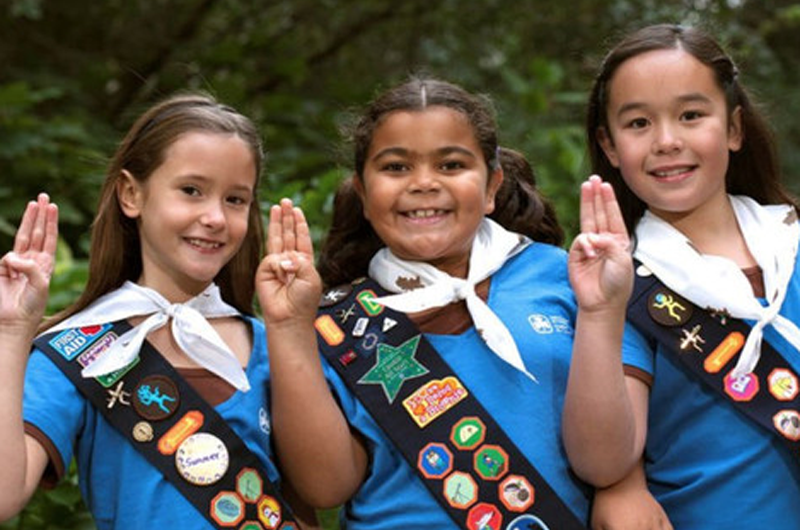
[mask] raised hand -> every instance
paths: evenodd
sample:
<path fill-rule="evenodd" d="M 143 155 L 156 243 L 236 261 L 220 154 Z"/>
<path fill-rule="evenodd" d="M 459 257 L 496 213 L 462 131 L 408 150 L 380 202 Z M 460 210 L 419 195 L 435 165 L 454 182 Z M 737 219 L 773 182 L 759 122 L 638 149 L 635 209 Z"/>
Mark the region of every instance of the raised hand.
<path fill-rule="evenodd" d="M 633 273 L 630 252 L 630 240 L 612 187 L 595 174 L 581 185 L 581 203 L 580 210 L 581 232 L 574 240 L 569 253 L 569 271 L 570 279 L 580 307 L 589 311 L 626 304 L 632 290 Z"/>
<path fill-rule="evenodd" d="M 51 203 L 47 194 L 41 193 L 36 200 L 28 203 L 15 237 L 13 250 L 5 254 L 0 260 L 0 324 L 9 328 L 20 328 L 30 331 L 34 330 L 40 323 L 45 311 L 48 294 L 49 283 L 54 267 L 58 233 L 58 210 L 56 205 Z"/>
<path fill-rule="evenodd" d="M 277 205 L 271 207 L 268 229 L 267 254 L 258 267 L 255 278 L 257 291 L 265 320 L 268 326 L 298 318 L 310 320 L 315 316 L 321 294 L 321 279 L 314 266 L 313 259 L 313 248 L 309 228 L 302 211 L 293 205 L 289 199 L 284 199 Z"/>

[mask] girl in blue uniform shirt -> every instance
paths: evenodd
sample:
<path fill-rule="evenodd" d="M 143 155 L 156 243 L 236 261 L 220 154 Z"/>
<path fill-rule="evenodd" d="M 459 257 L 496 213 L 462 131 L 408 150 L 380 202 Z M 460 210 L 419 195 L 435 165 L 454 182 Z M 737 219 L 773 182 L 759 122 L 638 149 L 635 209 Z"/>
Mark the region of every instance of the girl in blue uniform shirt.
<path fill-rule="evenodd" d="M 127 319 L 134 327 L 136 339 L 149 341 L 219 413 L 256 455 L 274 482 L 278 477 L 269 452 L 267 360 L 263 325 L 253 317 L 253 273 L 261 257 L 262 225 L 256 192 L 262 163 L 261 139 L 250 120 L 207 96 L 187 94 L 171 97 L 150 108 L 134 124 L 111 160 L 92 231 L 88 282 L 77 302 L 39 326 L 45 306 L 57 239 L 57 209 L 44 194 L 27 206 L 12 250 L 0 262 L 0 342 L 4 345 L 1 366 L 0 460 L 5 463 L 0 479 L 0 519 L 6 520 L 22 509 L 40 483 L 53 484 L 76 456 L 82 493 L 98 528 L 212 528 L 209 522 L 132 444 L 147 441 L 126 439 L 90 404 L 50 358 L 35 348 L 29 358 L 30 343 L 37 332 L 80 327 L 85 330 L 105 322 Z M 110 349 L 87 368 L 101 375 L 134 361 L 139 349 Z M 130 406 L 135 396 L 120 387 L 108 406 Z M 178 331 L 171 321 L 198 331 Z"/>
<path fill-rule="evenodd" d="M 447 82 L 417 78 L 380 94 L 368 107 L 354 129 L 355 175 L 343 184 L 335 200 L 333 223 L 318 263 L 323 280 L 314 268 L 308 228 L 301 211 L 286 200 L 272 209 L 268 234 L 268 255 L 257 274 L 257 286 L 267 327 L 273 377 L 272 397 L 276 447 L 283 468 L 306 501 L 315 506 L 345 505 L 343 515 L 347 529 L 454 528 L 458 526 L 329 364 L 320 361 L 314 325 L 322 284 L 333 286 L 369 275 L 391 293 L 398 293 L 402 278 L 420 277 L 423 284 L 401 303 L 391 295 L 378 301 L 406 313 L 514 443 L 533 464 L 582 525 L 587 521 L 589 492 L 569 471 L 560 438 L 562 404 L 573 343 L 587 333 L 583 343 L 621 352 L 625 301 L 597 308 L 591 319 L 576 325 L 578 306 L 569 285 L 566 253 L 558 247 L 562 235 L 542 198 L 515 168 L 510 171 L 504 188 L 504 166 L 520 160 L 498 149 L 494 116 L 487 101 Z M 618 239 L 602 233 L 575 252 L 572 266 L 587 286 L 601 277 L 612 284 L 616 279 L 596 266 L 602 261 L 608 269 L 629 264 L 627 251 Z M 472 508 L 487 510 L 472 523 L 494 528 L 499 524 L 492 507 L 476 503 L 468 483 L 447 493 L 452 503 L 461 503 L 466 518 L 476 515 Z M 559 522 L 528 515 L 502 520 L 503 527 L 561 528 Z M 625 344 L 624 362 L 637 364 L 638 345 Z M 482 463 L 493 472 L 504 468 L 492 454 L 484 453 Z M 603 248 L 602 258 L 589 259 L 582 248 Z M 433 469 L 443 454 L 425 454 Z M 516 500 L 533 500 L 534 491 L 526 490 Z M 452 286 L 443 296 L 433 287 Z M 509 485 L 508 491 L 525 484 L 521 481 Z"/>
<path fill-rule="evenodd" d="M 708 372 L 720 374 L 720 392 L 707 385 L 660 342 L 651 344 L 656 366 L 650 399 L 647 441 L 643 461 L 626 476 L 604 478 L 621 482 L 598 493 L 594 517 L 598 528 L 637 528 L 718 529 L 793 526 L 800 520 L 800 471 L 796 455 L 781 438 L 795 439 L 795 423 L 776 421 L 772 433 L 744 414 L 726 394 L 746 403 L 758 394 L 783 401 L 796 392 L 800 342 L 800 283 L 797 270 L 797 205 L 780 184 L 779 165 L 770 131 L 742 85 L 736 65 L 714 39 L 698 29 L 673 25 L 657 25 L 641 29 L 623 40 L 607 54 L 594 84 L 589 105 L 587 132 L 594 171 L 613 184 L 626 226 L 634 235 L 634 257 L 643 264 L 635 272 L 643 278 L 653 274 L 669 289 L 695 306 L 694 312 L 709 311 L 724 328 L 728 319 L 743 319 L 747 324 L 730 358 L 716 357 L 717 345 L 709 340 L 707 324 L 685 330 L 683 355 L 717 359 Z M 579 379 L 583 400 L 576 400 L 578 413 L 564 427 L 582 442 L 567 446 L 578 474 L 589 478 L 609 455 L 632 463 L 642 456 L 605 443 L 603 427 L 593 421 L 591 393 L 603 392 L 620 398 L 614 406 L 639 399 L 587 377 Z M 782 387 L 753 374 L 768 343 L 783 355 L 779 375 Z M 659 318 L 659 301 L 652 300 L 642 323 Z M 641 429 L 640 420 L 628 416 L 628 429 Z M 616 359 L 596 357 L 593 362 L 618 365 Z M 574 369 L 587 360 L 575 358 Z M 690 305 L 671 295 L 683 308 Z M 684 318 L 678 307 L 673 319 Z M 595 190 L 599 180 L 586 185 Z"/>

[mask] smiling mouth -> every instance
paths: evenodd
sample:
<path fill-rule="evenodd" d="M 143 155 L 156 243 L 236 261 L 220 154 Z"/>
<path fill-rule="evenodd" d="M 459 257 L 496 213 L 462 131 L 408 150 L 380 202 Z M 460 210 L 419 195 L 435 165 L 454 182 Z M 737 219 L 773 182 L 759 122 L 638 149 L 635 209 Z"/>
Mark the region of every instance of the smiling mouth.
<path fill-rule="evenodd" d="M 217 249 L 222 247 L 223 245 L 222 243 L 204 240 L 192 238 L 187 238 L 186 241 L 190 244 L 205 250 L 212 250 Z"/>
<path fill-rule="evenodd" d="M 434 217 L 439 216 L 446 214 L 446 210 L 434 209 L 426 209 L 422 210 L 412 210 L 404 213 L 404 215 L 410 218 L 415 219 L 422 219 Z"/>
<path fill-rule="evenodd" d="M 698 166 L 682 166 L 680 167 L 674 168 L 666 170 L 660 170 L 650 171 L 649 173 L 654 176 L 660 178 L 667 178 L 676 176 L 684 174 L 692 171 Z"/>

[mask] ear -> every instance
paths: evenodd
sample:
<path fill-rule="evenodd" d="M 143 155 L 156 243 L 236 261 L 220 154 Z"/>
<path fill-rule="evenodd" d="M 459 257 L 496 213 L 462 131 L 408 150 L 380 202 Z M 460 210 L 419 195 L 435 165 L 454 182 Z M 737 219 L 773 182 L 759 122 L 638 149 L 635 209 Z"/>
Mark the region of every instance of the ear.
<path fill-rule="evenodd" d="M 742 123 L 742 110 L 741 106 L 737 106 L 731 114 L 728 127 L 728 147 L 730 151 L 737 151 L 741 149 L 745 134 Z"/>
<path fill-rule="evenodd" d="M 600 126 L 596 132 L 596 140 L 599 144 L 612 166 L 619 169 L 619 159 L 613 139 L 606 126 Z"/>
<path fill-rule="evenodd" d="M 361 201 L 363 214 L 366 219 L 369 220 L 369 214 L 367 201 L 365 199 L 366 192 L 364 187 L 364 183 L 362 179 L 355 172 L 351 177 L 353 185 L 353 189 Z"/>
<path fill-rule="evenodd" d="M 141 212 L 143 197 L 143 192 L 141 186 L 131 173 L 123 169 L 121 172 L 116 184 L 116 192 L 118 201 L 121 209 L 126 216 L 133 219 L 138 218 Z"/>
<path fill-rule="evenodd" d="M 492 213 L 495 209 L 495 199 L 504 179 L 504 175 L 502 167 L 498 165 L 497 169 L 493 170 L 489 175 L 489 181 L 487 184 L 487 198 L 484 213 L 487 215 Z"/>

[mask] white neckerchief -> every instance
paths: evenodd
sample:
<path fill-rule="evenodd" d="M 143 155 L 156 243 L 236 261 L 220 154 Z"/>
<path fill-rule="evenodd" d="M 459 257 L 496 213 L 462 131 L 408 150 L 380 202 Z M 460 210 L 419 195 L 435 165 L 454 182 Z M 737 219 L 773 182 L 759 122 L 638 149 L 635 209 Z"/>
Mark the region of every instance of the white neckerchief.
<path fill-rule="evenodd" d="M 96 377 L 113 372 L 129 364 L 138 356 L 142 343 L 150 332 L 163 326 L 172 318 L 171 331 L 178 345 L 192 360 L 228 382 L 240 391 L 247 391 L 250 387 L 245 373 L 236 357 L 206 319 L 240 315 L 239 311 L 223 301 L 217 286 L 213 283 L 197 296 L 184 303 L 172 304 L 155 290 L 140 286 L 132 282 L 126 282 L 122 287 L 99 298 L 84 310 L 53 327 L 50 331 L 114 322 L 132 317 L 149 315 L 145 320 L 114 341 L 107 351 L 82 371 L 83 377 Z"/>
<path fill-rule="evenodd" d="M 800 230 L 794 208 L 789 205 L 777 205 L 763 206 L 747 196 L 730 196 L 731 204 L 748 248 L 763 272 L 767 305 L 763 306 L 753 295 L 751 285 L 737 265 L 727 258 L 699 253 L 685 236 L 667 222 L 647 211 L 638 224 L 636 230 L 637 245 L 634 255 L 666 285 L 701 308 L 706 309 L 726 310 L 733 317 L 755 321 L 732 374 L 734 378 L 752 372 L 759 360 L 764 327 L 771 324 L 794 348 L 800 350 L 800 329 L 792 322 L 779 314 L 794 268 Z"/>
<path fill-rule="evenodd" d="M 535 377 L 526 369 L 511 333 L 497 316 L 475 292 L 475 285 L 499 270 L 507 260 L 521 251 L 531 243 L 530 239 L 522 235 L 508 231 L 491 219 L 485 218 L 479 227 L 472 244 L 467 279 L 455 278 L 425 262 L 409 261 L 398 258 L 386 247 L 377 252 L 370 262 L 369 275 L 390 292 L 401 294 L 388 295 L 374 300 L 379 303 L 401 312 L 413 313 L 465 299 L 468 311 L 480 336 L 492 351 L 505 361 L 535 381 Z"/>

